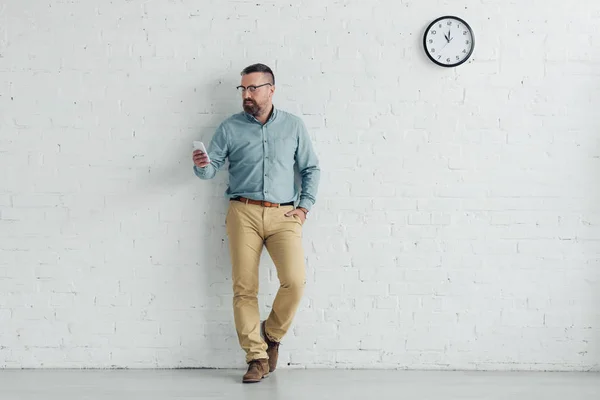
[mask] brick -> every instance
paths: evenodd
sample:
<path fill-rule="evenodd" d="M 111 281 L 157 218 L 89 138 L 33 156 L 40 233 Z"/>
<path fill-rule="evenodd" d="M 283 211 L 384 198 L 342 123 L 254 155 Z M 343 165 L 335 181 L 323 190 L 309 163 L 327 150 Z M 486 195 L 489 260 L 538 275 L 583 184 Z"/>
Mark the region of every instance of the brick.
<path fill-rule="evenodd" d="M 381 361 L 381 350 L 342 350 L 336 352 L 336 363 L 341 364 L 355 364 L 359 365 L 363 367 L 370 365 L 376 364 Z"/>
<path fill-rule="evenodd" d="M 5 209 L 11 207 L 12 205 L 12 203 L 11 196 L 7 194 L 0 194 L 0 207 L 2 207 L 2 209 L 0 209 L 0 213 Z"/>
<path fill-rule="evenodd" d="M 56 207 L 61 205 L 61 199 L 59 195 L 28 194 L 18 194 L 13 197 L 13 207 L 18 208 L 29 208 L 52 207 Z"/>

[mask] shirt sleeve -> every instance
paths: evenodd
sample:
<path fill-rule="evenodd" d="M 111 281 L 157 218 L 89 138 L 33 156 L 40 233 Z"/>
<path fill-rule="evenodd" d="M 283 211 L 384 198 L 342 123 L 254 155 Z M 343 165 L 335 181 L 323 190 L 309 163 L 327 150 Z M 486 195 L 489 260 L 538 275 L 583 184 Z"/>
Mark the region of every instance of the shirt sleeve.
<path fill-rule="evenodd" d="M 310 210 L 315 203 L 319 185 L 321 172 L 318 158 L 313 148 L 309 134 L 303 121 L 301 119 L 299 123 L 298 146 L 296 152 L 296 160 L 302 180 L 301 187 L 302 188 L 298 207 L 302 207 Z"/>
<path fill-rule="evenodd" d="M 200 168 L 195 165 L 193 167 L 195 175 L 201 179 L 205 180 L 213 178 L 218 170 L 223 166 L 229 153 L 229 149 L 226 130 L 222 122 L 217 129 L 209 145 L 207 150 L 210 160 L 210 164 L 204 167 Z"/>

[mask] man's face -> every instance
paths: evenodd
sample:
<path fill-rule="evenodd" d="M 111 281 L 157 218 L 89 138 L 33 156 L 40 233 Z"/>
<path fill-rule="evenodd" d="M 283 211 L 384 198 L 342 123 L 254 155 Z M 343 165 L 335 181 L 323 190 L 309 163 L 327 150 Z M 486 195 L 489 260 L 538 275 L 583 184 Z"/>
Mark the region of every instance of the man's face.
<path fill-rule="evenodd" d="M 251 88 L 241 91 L 244 111 L 254 116 L 258 115 L 262 112 L 266 111 L 270 108 L 273 92 L 274 94 L 274 86 L 270 85 L 270 75 L 268 74 L 258 72 L 256 73 L 247 74 L 242 76 L 241 85 L 246 88 Z M 253 92 L 252 87 L 257 87 Z M 265 84 L 269 84 L 264 86 L 258 87 Z"/>

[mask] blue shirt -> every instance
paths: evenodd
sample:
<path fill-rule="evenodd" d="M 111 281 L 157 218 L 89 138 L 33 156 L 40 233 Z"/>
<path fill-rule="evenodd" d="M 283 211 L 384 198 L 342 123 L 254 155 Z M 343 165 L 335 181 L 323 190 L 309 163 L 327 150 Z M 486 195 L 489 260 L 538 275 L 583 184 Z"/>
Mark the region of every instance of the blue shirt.
<path fill-rule="evenodd" d="M 297 206 L 310 210 L 315 202 L 320 176 L 319 161 L 314 151 L 305 125 L 300 118 L 287 112 L 273 108 L 271 115 L 264 125 L 251 115 L 245 112 L 232 115 L 219 125 L 207 149 L 211 162 L 203 168 L 193 167 L 196 175 L 202 179 L 212 179 L 228 158 L 229 162 L 229 184 L 225 194 L 229 198 L 240 196 L 256 200 L 263 200 L 277 203 L 298 202 Z M 296 164 L 301 178 L 301 189 L 295 184 L 295 168 Z"/>

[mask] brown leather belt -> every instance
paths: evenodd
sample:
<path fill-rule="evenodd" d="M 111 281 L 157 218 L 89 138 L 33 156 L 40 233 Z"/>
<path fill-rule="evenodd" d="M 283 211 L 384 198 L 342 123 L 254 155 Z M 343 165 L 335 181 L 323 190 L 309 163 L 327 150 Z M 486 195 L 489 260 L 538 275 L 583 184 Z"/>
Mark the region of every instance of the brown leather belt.
<path fill-rule="evenodd" d="M 276 207 L 292 205 L 294 204 L 293 202 L 283 203 L 274 203 L 267 201 L 263 201 L 250 199 L 243 197 L 237 197 L 235 198 L 230 199 L 232 200 L 239 201 L 248 204 L 259 205 L 265 207 Z"/>

